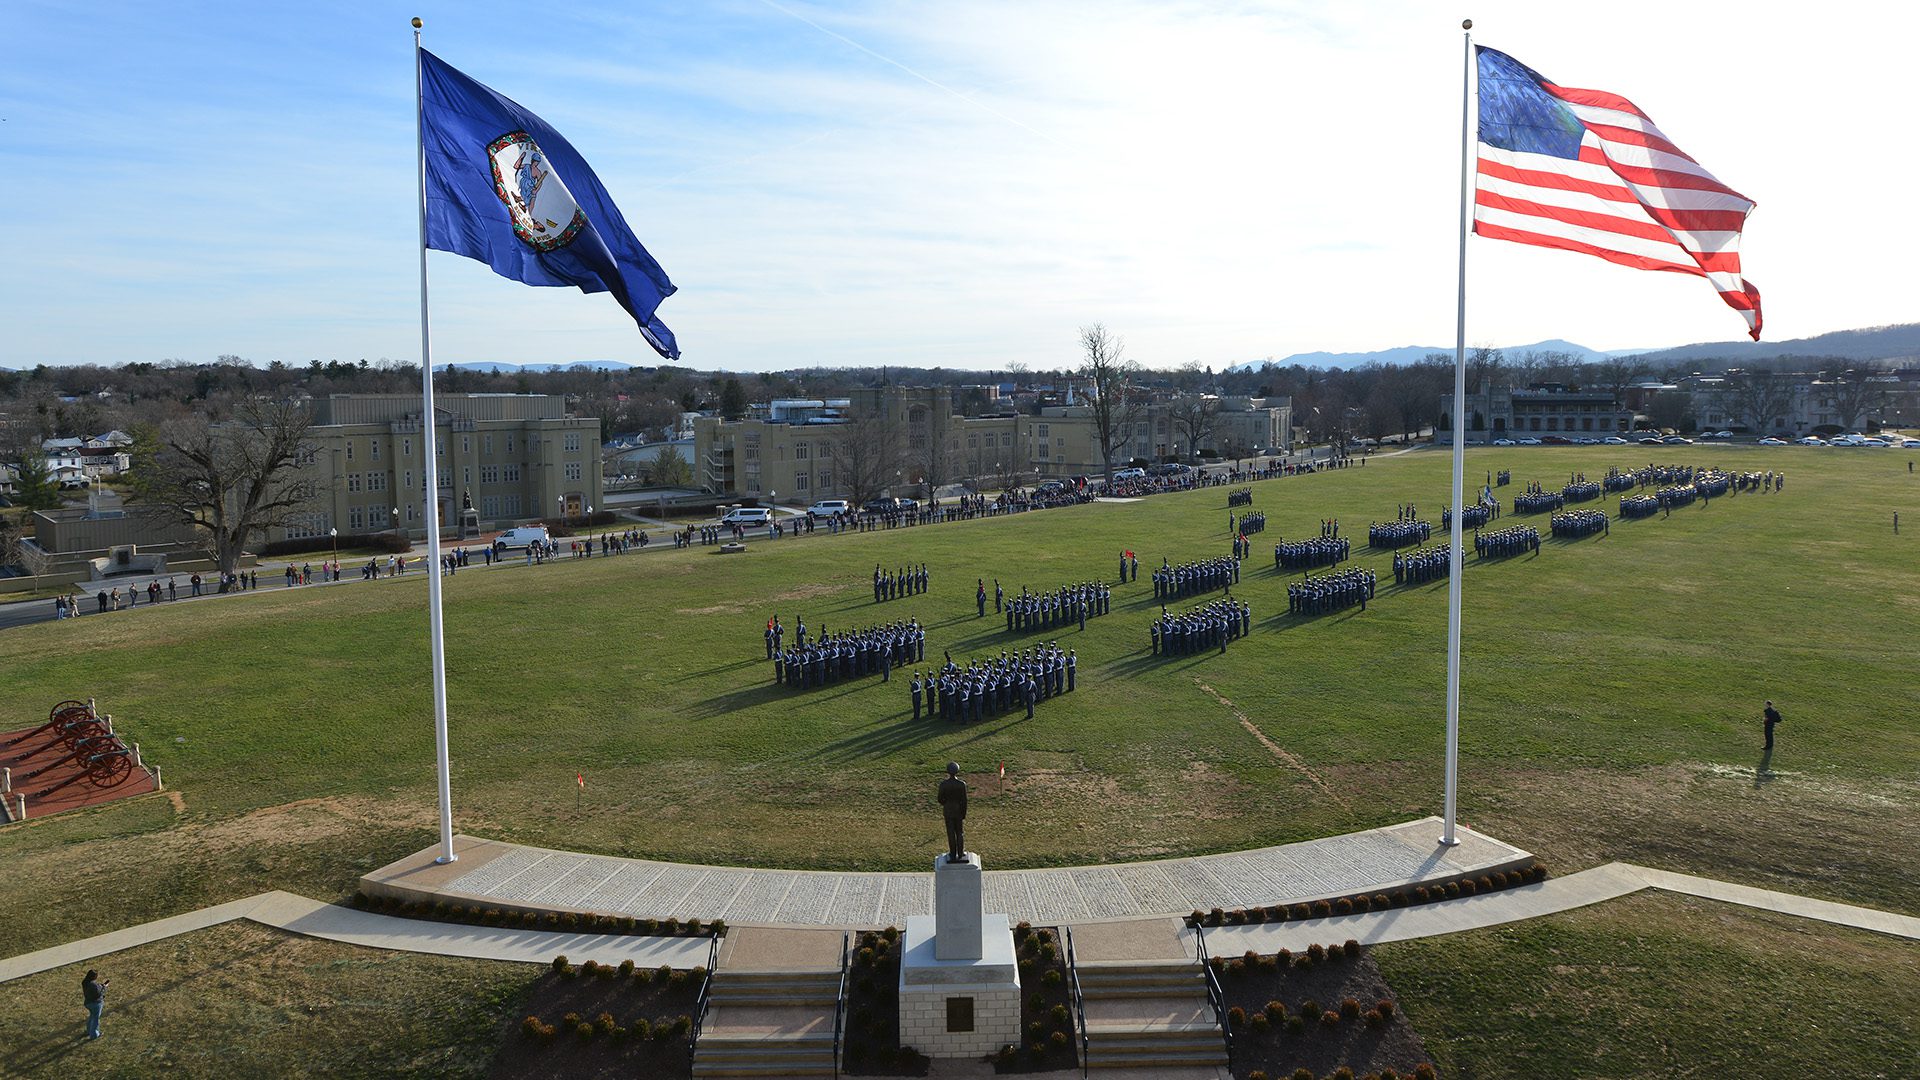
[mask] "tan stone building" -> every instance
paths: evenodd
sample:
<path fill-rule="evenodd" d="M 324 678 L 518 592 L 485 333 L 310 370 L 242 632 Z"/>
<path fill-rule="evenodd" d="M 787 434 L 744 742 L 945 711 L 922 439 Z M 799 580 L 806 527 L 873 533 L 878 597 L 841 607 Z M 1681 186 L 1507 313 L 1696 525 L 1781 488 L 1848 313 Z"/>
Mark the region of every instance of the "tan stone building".
<path fill-rule="evenodd" d="M 527 519 L 577 515 L 604 506 L 597 418 L 567 416 L 563 397 L 524 394 L 435 394 L 440 517 L 446 528 L 455 527 L 467 499 L 478 513 L 482 529 L 503 528 Z M 324 535 L 332 528 L 343 534 L 377 532 L 397 528 L 425 535 L 426 447 L 419 395 L 333 395 L 313 402 L 314 420 L 309 437 L 316 450 L 312 466 L 321 493 L 313 509 L 269 533 L 269 540 Z"/>
<path fill-rule="evenodd" d="M 745 498 L 775 498 L 796 505 L 847 494 L 849 463 L 835 460 L 836 447 L 845 437 L 848 418 L 861 414 L 875 416 L 893 431 L 899 451 L 891 495 L 923 496 L 928 482 L 938 486 L 972 478 L 991 479 L 1018 473 L 1030 479 L 1098 474 L 1104 468 L 1090 406 L 1043 406 L 1039 415 L 1009 412 L 970 417 L 955 413 L 953 392 L 945 388 L 885 387 L 862 389 L 838 400 L 775 400 L 738 422 L 703 416 L 694 422 L 695 483 L 713 492 Z M 1285 448 L 1290 444 L 1291 412 L 1290 399 L 1219 398 L 1218 413 L 1199 449 L 1225 457 L 1250 456 L 1257 449 Z M 1193 449 L 1173 417 L 1178 397 L 1150 404 L 1115 464 L 1138 458 L 1152 460 L 1189 455 Z"/>

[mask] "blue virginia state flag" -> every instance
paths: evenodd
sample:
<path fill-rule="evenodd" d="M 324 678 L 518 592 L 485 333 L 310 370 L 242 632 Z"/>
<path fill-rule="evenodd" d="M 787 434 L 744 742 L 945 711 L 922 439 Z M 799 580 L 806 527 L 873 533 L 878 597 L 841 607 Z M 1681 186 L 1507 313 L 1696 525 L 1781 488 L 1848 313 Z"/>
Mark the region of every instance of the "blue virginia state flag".
<path fill-rule="evenodd" d="M 663 356 L 675 360 L 680 354 L 671 331 L 656 317 L 656 307 L 676 290 L 663 269 L 643 247 L 588 164 L 563 137 L 534 114 L 420 49 L 427 246 L 486 262 L 497 274 L 535 286 L 574 286 L 587 293 L 610 291 L 636 322 L 651 346 Z"/>

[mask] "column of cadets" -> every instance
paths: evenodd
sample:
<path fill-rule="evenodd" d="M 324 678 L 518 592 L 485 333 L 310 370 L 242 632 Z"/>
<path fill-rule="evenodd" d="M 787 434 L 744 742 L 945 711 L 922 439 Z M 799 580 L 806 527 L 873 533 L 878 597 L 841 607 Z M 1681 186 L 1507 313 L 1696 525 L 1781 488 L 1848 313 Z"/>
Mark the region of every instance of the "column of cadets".
<path fill-rule="evenodd" d="M 929 573 L 924 563 L 917 568 L 910 566 L 887 573 L 877 563 L 873 575 L 873 591 L 875 603 L 923 593 L 928 589 Z"/>
<path fill-rule="evenodd" d="M 1594 500 L 1602 497 L 1603 489 L 1600 483 L 1587 480 L 1584 474 L 1574 474 L 1568 485 L 1562 489 L 1561 494 L 1566 503 L 1570 504 Z"/>
<path fill-rule="evenodd" d="M 1495 486 L 1505 486 L 1511 483 L 1511 471 L 1503 469 L 1496 474 Z"/>
<path fill-rule="evenodd" d="M 1557 538 L 1575 539 L 1598 534 L 1610 534 L 1609 517 L 1601 510 L 1581 509 L 1558 512 L 1552 515 L 1550 522 L 1550 533 Z"/>
<path fill-rule="evenodd" d="M 1450 574 L 1450 544 L 1443 544 L 1430 548 L 1424 548 L 1408 553 L 1395 553 L 1393 565 L 1397 584 L 1418 584 L 1447 579 Z"/>
<path fill-rule="evenodd" d="M 1239 516 L 1237 520 L 1230 513 L 1229 518 L 1229 531 L 1243 535 L 1263 531 L 1265 526 L 1266 520 L 1264 512 L 1249 512 Z"/>
<path fill-rule="evenodd" d="M 1495 504 L 1476 503 L 1467 507 L 1463 520 L 1463 528 L 1468 529 L 1480 528 L 1499 516 L 1499 505 Z M 1452 508 L 1443 509 L 1441 528 L 1448 531 L 1451 527 Z"/>
<path fill-rule="evenodd" d="M 1516 526 L 1494 532 L 1484 533 L 1475 532 L 1473 540 L 1476 554 L 1479 558 L 1505 557 L 1539 551 L 1540 541 L 1538 530 L 1531 526 Z"/>
<path fill-rule="evenodd" d="M 797 624 L 795 645 L 773 651 L 774 680 L 796 689 L 809 689 L 846 679 L 878 674 L 886 681 L 893 667 L 924 661 L 925 630 L 913 619 L 902 622 L 823 635 L 815 642 L 805 641 L 804 621 Z"/>
<path fill-rule="evenodd" d="M 1088 582 L 1062 586 L 1046 592 L 1030 593 L 1023 585 L 1020 595 L 1007 598 L 1004 608 L 1007 633 L 1020 633 L 1064 627 L 1076 624 L 1084 630 L 1086 619 L 1107 614 L 1110 610 L 1111 595 L 1109 587 L 1102 583 Z"/>
<path fill-rule="evenodd" d="M 1557 511 L 1564 507 L 1566 500 L 1564 494 L 1546 492 L 1538 481 L 1529 481 L 1521 493 L 1515 495 L 1512 500 L 1514 514 L 1524 514 Z"/>
<path fill-rule="evenodd" d="M 1253 493 L 1251 488 L 1244 488 L 1228 493 L 1227 504 L 1229 508 L 1252 505 L 1253 499 Z"/>
<path fill-rule="evenodd" d="M 959 722 L 980 721 L 1024 706 L 1027 718 L 1032 718 L 1034 704 L 1074 690 L 1077 684 L 1077 657 L 1071 649 L 1063 653 L 1053 642 L 981 660 L 970 658 L 964 668 L 954 662 L 949 654 L 946 664 L 935 675 L 917 671 L 911 678 L 909 687 L 914 719 L 920 719 L 923 695 L 928 716 Z"/>
<path fill-rule="evenodd" d="M 1658 513 L 1661 505 L 1656 497 L 1643 493 L 1630 496 L 1623 496 L 1620 501 L 1619 514 L 1624 519 L 1644 518 Z"/>
<path fill-rule="evenodd" d="M 1317 577 L 1310 577 L 1288 585 L 1289 615 L 1317 615 L 1335 612 L 1357 604 L 1364 612 L 1368 600 L 1375 596 L 1376 581 L 1374 570 L 1363 568 L 1350 568 Z"/>
<path fill-rule="evenodd" d="M 1333 538 L 1323 537 L 1303 541 L 1281 542 L 1274 547 L 1275 571 L 1287 572 L 1296 571 L 1304 572 L 1310 569 L 1336 566 L 1350 557 L 1350 542 L 1345 538 Z"/>
<path fill-rule="evenodd" d="M 1235 601 L 1229 597 L 1204 604 L 1176 616 L 1163 611 L 1162 615 L 1151 622 L 1149 628 L 1150 646 L 1154 654 L 1162 656 L 1189 655 L 1215 648 L 1224 654 L 1228 642 L 1249 633 L 1251 628 L 1251 605 Z"/>
<path fill-rule="evenodd" d="M 1156 599 L 1162 602 L 1231 586 L 1239 582 L 1239 562 L 1232 557 L 1221 557 L 1171 566 L 1165 563 L 1152 574 Z"/>
<path fill-rule="evenodd" d="M 1415 504 L 1409 503 L 1403 506 L 1396 506 L 1396 519 L 1390 523 L 1370 523 L 1368 542 L 1372 549 L 1393 549 L 1427 542 L 1431 537 L 1431 524 L 1417 519 L 1417 508 Z"/>

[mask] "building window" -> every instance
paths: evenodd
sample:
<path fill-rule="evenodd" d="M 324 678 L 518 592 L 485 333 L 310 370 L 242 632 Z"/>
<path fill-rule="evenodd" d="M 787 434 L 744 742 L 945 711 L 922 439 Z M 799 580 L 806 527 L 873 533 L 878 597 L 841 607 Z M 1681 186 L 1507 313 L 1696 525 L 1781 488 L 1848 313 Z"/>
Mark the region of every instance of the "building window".
<path fill-rule="evenodd" d="M 442 471 L 437 473 L 436 479 L 439 489 L 451 491 L 454 487 L 450 471 Z"/>
<path fill-rule="evenodd" d="M 482 436 L 482 451 L 484 455 L 491 455 L 493 452 L 493 437 L 490 433 Z"/>
<path fill-rule="evenodd" d="M 463 466 L 463 486 L 470 487 L 473 482 L 473 471 L 471 466 Z"/>
<path fill-rule="evenodd" d="M 358 505 L 349 507 L 349 526 L 352 531 L 362 531 L 366 526 L 366 517 L 364 508 Z"/>
<path fill-rule="evenodd" d="M 405 438 L 402 443 L 402 455 L 408 457 L 412 456 L 411 442 L 411 438 Z"/>
<path fill-rule="evenodd" d="M 822 490 L 831 490 L 833 483 L 833 473 L 829 470 L 823 470 L 819 475 L 819 485 Z"/>
<path fill-rule="evenodd" d="M 564 438 L 564 450 L 567 452 L 579 452 L 581 449 L 581 436 L 579 432 L 566 432 Z"/>
<path fill-rule="evenodd" d="M 463 457 L 471 453 L 471 438 L 467 435 L 463 435 L 461 444 Z"/>
<path fill-rule="evenodd" d="M 367 474 L 367 490 L 375 492 L 386 491 L 387 474 L 383 472 L 374 472 Z"/>
<path fill-rule="evenodd" d="M 499 517 L 499 504 L 500 500 L 498 496 L 482 496 L 482 513 L 484 517 L 491 519 Z"/>
<path fill-rule="evenodd" d="M 409 470 L 403 474 L 403 490 L 410 490 L 412 486 L 411 483 L 412 472 Z"/>
<path fill-rule="evenodd" d="M 377 437 L 370 440 L 370 459 L 376 461 L 380 460 L 381 456 L 381 442 Z"/>
<path fill-rule="evenodd" d="M 1038 428 L 1037 434 L 1040 439 L 1045 439 L 1049 438 L 1049 425 L 1041 424 Z"/>
<path fill-rule="evenodd" d="M 1013 432 L 1006 432 L 1001 435 L 1000 445 L 1004 448 L 1011 448 L 1013 441 Z"/>
<path fill-rule="evenodd" d="M 979 447 L 979 438 L 978 434 L 971 434 L 967 436 L 967 447 L 971 449 Z"/>
<path fill-rule="evenodd" d="M 510 454 L 514 452 L 515 448 L 515 441 L 513 435 L 509 434 L 504 437 L 504 452 Z"/>
<path fill-rule="evenodd" d="M 522 512 L 521 496 L 516 493 L 511 493 L 502 497 L 503 509 L 503 515 L 510 518 L 521 516 Z"/>
<path fill-rule="evenodd" d="M 354 452 L 353 439 L 344 440 L 345 452 L 345 460 L 350 461 L 354 460 Z"/>
<path fill-rule="evenodd" d="M 500 477 L 500 470 L 498 465 L 482 465 L 480 471 L 481 484 L 493 484 L 498 482 Z"/>
<path fill-rule="evenodd" d="M 521 481 L 522 467 L 520 463 L 510 463 L 502 466 L 502 478 L 505 483 L 517 483 Z"/>
<path fill-rule="evenodd" d="M 809 490 L 809 475 L 802 473 L 795 476 L 795 489 L 802 492 Z"/>
<path fill-rule="evenodd" d="M 564 475 L 566 480 L 571 481 L 578 481 L 582 479 L 583 472 L 581 463 L 577 462 L 570 462 L 565 464 L 564 469 Z"/>
<path fill-rule="evenodd" d="M 794 456 L 795 460 L 806 460 L 809 456 L 809 451 L 808 444 L 802 442 L 794 444 Z"/>
<path fill-rule="evenodd" d="M 360 474 L 354 473 L 350 473 L 345 475 L 345 489 L 349 492 L 358 492 L 362 490 L 362 478 Z"/>

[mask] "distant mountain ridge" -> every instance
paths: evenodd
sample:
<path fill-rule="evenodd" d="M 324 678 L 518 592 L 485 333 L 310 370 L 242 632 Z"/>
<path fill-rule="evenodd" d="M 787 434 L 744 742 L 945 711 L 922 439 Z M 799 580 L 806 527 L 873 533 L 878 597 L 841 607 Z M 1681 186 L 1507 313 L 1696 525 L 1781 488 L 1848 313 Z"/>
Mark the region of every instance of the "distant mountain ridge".
<path fill-rule="evenodd" d="M 1530 352 L 1571 354 L 1587 364 L 1615 357 L 1633 357 L 1657 365 L 1689 361 L 1719 360 L 1734 363 L 1779 359 L 1783 357 L 1835 357 L 1856 361 L 1920 361 L 1920 322 L 1835 331 L 1798 339 L 1755 342 L 1746 340 L 1700 343 L 1665 348 L 1600 351 L 1558 338 L 1522 345 L 1500 347 L 1510 360 Z M 1414 363 L 1435 352 L 1452 356 L 1452 346 L 1409 346 L 1365 352 L 1306 352 L 1275 359 L 1252 361 L 1231 366 L 1228 371 L 1256 371 L 1270 361 L 1277 367 L 1353 368 L 1372 363 L 1399 365 Z"/>
<path fill-rule="evenodd" d="M 1449 346 L 1408 346 L 1365 352 L 1311 352 L 1294 354 L 1271 361 L 1277 367 L 1288 367 L 1296 364 L 1306 367 L 1331 368 L 1351 368 L 1373 363 L 1400 365 L 1414 363 L 1433 353 L 1441 353 L 1451 358 L 1454 350 Z M 1561 339 L 1550 339 L 1526 345 L 1501 347 L 1509 359 L 1530 352 L 1551 352 L 1569 354 L 1584 364 L 1609 359 L 1610 354 Z M 1230 371 L 1257 371 L 1269 361 L 1264 359 L 1231 366 Z"/>
<path fill-rule="evenodd" d="M 636 366 L 626 362 L 614 360 L 587 360 L 563 363 L 532 363 L 520 364 L 494 361 L 466 362 L 436 365 L 435 372 L 445 372 L 450 369 L 489 373 L 546 372 L 568 370 L 624 370 Z"/>

